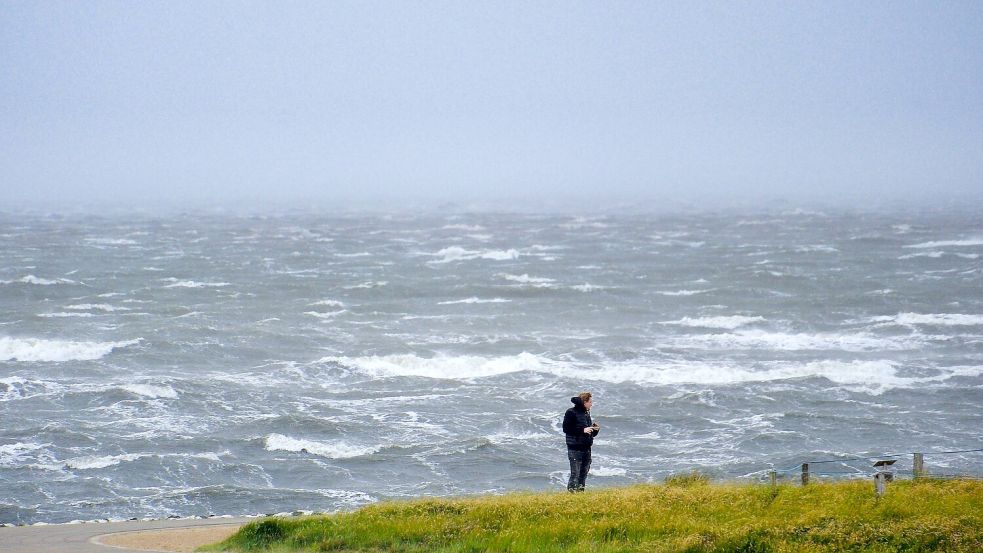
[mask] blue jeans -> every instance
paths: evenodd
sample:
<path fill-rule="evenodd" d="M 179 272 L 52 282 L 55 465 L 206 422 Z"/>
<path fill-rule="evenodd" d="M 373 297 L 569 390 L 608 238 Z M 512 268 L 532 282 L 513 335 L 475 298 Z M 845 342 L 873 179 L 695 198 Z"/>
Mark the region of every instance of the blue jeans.
<path fill-rule="evenodd" d="M 584 491 L 586 479 L 591 463 L 591 453 L 590 449 L 583 451 L 568 449 L 568 457 L 570 464 L 570 475 L 567 487 L 568 491 Z"/>

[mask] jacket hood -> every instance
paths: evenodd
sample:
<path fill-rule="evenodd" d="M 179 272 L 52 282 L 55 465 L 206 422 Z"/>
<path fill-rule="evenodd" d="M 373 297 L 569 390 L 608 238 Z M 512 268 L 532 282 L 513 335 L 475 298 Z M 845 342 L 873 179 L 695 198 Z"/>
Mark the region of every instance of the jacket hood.
<path fill-rule="evenodd" d="M 577 407 L 584 407 L 582 399 L 578 396 L 574 396 L 569 400 Z"/>

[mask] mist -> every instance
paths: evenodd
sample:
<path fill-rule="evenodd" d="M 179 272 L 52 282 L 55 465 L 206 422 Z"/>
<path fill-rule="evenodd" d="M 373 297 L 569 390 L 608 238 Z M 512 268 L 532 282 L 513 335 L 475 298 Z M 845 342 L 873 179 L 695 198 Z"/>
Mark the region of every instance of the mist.
<path fill-rule="evenodd" d="M 707 209 L 803 203 L 855 207 L 978 202 L 983 172 L 983 8 L 977 3 L 915 4 L 731 5 L 504 3 L 494 5 L 371 3 L 93 3 L 6 3 L 0 7 L 0 123 L 0 183 L 6 208 L 161 209 L 165 208 L 468 209 L 518 210 Z"/>

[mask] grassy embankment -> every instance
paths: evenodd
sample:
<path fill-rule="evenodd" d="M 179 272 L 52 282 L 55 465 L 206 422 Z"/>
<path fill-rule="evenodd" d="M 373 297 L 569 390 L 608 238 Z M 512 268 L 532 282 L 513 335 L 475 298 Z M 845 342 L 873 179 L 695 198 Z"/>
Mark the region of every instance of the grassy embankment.
<path fill-rule="evenodd" d="M 712 552 L 913 551 L 983 551 L 983 481 L 902 481 L 889 484 L 886 496 L 877 499 L 870 480 L 806 486 L 783 485 L 773 490 L 770 486 L 747 484 L 708 484 L 700 478 L 681 478 L 663 485 L 646 485 L 592 490 L 576 495 L 555 492 L 393 502 L 371 505 L 351 513 L 295 519 L 267 519 L 249 524 L 226 541 L 203 549 L 210 551 L 472 552 L 495 551 L 577 552 L 666 551 Z"/>

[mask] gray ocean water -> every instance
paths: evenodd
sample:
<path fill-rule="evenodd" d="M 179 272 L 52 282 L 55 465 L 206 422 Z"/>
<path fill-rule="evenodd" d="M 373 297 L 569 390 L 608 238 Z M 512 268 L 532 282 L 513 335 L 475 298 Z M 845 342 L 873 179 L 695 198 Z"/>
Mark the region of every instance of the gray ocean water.
<path fill-rule="evenodd" d="M 346 215 L 289 213 L 280 215 L 65 216 L 0 213 L 0 523 L 346 509 L 382 499 L 563 488 L 567 461 L 558 422 L 573 393 L 588 389 L 596 394 L 593 416 L 601 425 L 589 487 L 648 481 L 696 468 L 724 478 L 751 478 L 807 460 L 888 452 L 949 451 L 983 446 L 983 209 L 959 209 L 870 213 L 793 211 L 760 213 L 577 216 L 516 214 Z M 934 470 L 980 473 L 980 453 L 929 457 Z"/>

